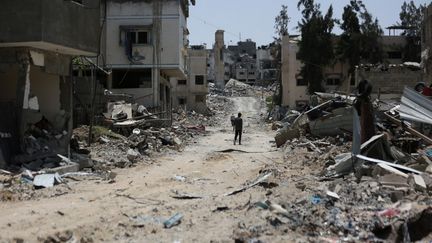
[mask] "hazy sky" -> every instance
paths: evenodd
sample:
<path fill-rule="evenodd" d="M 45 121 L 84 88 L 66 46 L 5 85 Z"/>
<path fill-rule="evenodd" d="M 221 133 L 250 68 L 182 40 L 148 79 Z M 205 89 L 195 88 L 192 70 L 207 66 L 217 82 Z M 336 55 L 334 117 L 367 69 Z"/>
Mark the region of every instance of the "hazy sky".
<path fill-rule="evenodd" d="M 221 29 L 225 30 L 225 45 L 236 44 L 240 37 L 240 32 L 242 40 L 250 38 L 257 42 L 257 46 L 267 44 L 273 40 L 274 32 L 274 18 L 278 15 L 282 4 L 288 5 L 288 13 L 291 20 L 289 24 L 289 34 L 295 34 L 299 32 L 295 29 L 298 22 L 301 18 L 301 14 L 297 8 L 297 0 L 196 0 L 196 6 L 191 6 L 188 22 L 188 27 L 190 31 L 189 39 L 192 45 L 206 43 L 208 48 L 212 46 L 214 42 L 214 34 L 217 29 Z M 385 27 L 389 26 L 399 21 L 399 14 L 404 0 L 362 0 L 373 16 L 378 18 L 381 26 L 387 34 Z M 321 4 L 321 11 L 326 12 L 329 5 L 333 5 L 335 18 L 341 19 L 343 8 L 350 0 L 316 0 L 316 2 Z M 431 2 L 431 0 L 413 0 L 417 5 Z M 337 28 L 334 32 L 338 32 Z"/>

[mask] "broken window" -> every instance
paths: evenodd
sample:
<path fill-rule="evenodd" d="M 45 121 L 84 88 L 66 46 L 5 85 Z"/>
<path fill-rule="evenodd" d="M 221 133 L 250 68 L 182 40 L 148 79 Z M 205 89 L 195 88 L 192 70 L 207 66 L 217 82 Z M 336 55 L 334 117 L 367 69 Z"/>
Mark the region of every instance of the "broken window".
<path fill-rule="evenodd" d="M 240 74 L 238 75 L 244 75 L 246 73 L 242 71 L 238 73 Z"/>
<path fill-rule="evenodd" d="M 198 103 L 204 103 L 206 98 L 206 96 L 204 95 L 196 95 L 195 98 L 195 102 Z"/>
<path fill-rule="evenodd" d="M 195 84 L 198 85 L 203 85 L 204 83 L 204 76 L 202 75 L 196 75 L 195 78 Z"/>
<path fill-rule="evenodd" d="M 113 70 L 112 87 L 112 88 L 116 89 L 139 88 L 152 88 L 152 78 L 151 69 L 135 70 L 128 70 L 124 69 L 126 70 Z"/>
<path fill-rule="evenodd" d="M 255 72 L 249 72 L 249 75 L 255 75 Z"/>
<path fill-rule="evenodd" d="M 184 97 L 180 97 L 182 98 L 178 98 L 178 101 L 179 105 L 185 105 L 187 103 L 187 99 Z"/>
<path fill-rule="evenodd" d="M 327 78 L 326 81 L 326 85 L 331 86 L 339 86 L 341 82 L 340 78 Z"/>
<path fill-rule="evenodd" d="M 187 81 L 185 80 L 178 80 L 178 85 L 186 85 L 187 83 Z"/>
<path fill-rule="evenodd" d="M 296 82 L 297 80 L 297 86 L 307 86 L 308 84 L 308 82 L 302 78 L 297 78 Z"/>

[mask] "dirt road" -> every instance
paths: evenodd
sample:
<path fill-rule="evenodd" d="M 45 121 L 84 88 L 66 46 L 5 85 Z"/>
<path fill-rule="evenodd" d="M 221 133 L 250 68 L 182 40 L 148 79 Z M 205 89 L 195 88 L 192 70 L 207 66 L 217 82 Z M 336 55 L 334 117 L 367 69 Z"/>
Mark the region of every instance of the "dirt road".
<path fill-rule="evenodd" d="M 256 227 L 258 221 L 263 225 L 262 218 L 247 210 L 248 203 L 264 199 L 267 192 L 263 187 L 255 187 L 231 196 L 224 196 L 225 193 L 235 190 L 248 181 L 252 181 L 258 176 L 261 169 L 275 161 L 282 161 L 282 153 L 274 148 L 270 142 L 275 134 L 262 122 L 265 104 L 256 98 L 246 97 L 233 98 L 236 108 L 233 110 L 243 112 L 244 124 L 243 145 L 234 146 L 232 142 L 233 134 L 228 116 L 225 123 L 219 126 L 209 128 L 207 135 L 197 139 L 196 143 L 185 148 L 184 152 L 172 152 L 160 156 L 151 164 L 140 164 L 133 168 L 115 170 L 118 174 L 114 183 L 84 180 L 70 184 L 71 189 L 68 193 L 34 201 L 0 203 L 0 241 L 8 241 L 12 239 L 24 239 L 26 243 L 45 240 L 71 242 L 233 242 L 238 229 Z M 169 229 L 163 228 L 162 221 L 177 213 L 181 213 L 183 218 L 180 224 Z M 171 196 L 185 195 L 203 197 L 198 199 L 178 199 Z M 251 153 L 236 152 L 222 153 L 217 151 L 235 148 Z M 280 241 L 285 241 L 279 236 Z"/>

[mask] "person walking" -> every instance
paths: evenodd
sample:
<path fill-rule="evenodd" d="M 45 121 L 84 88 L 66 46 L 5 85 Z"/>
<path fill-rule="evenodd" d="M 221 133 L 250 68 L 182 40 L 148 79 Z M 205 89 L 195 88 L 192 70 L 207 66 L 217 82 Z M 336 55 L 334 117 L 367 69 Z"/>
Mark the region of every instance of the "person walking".
<path fill-rule="evenodd" d="M 234 139 L 234 145 L 236 145 L 237 137 L 239 138 L 239 145 L 241 145 L 242 130 L 243 126 L 243 121 L 241 117 L 243 115 L 240 113 L 238 113 L 238 117 L 234 119 L 235 136 Z"/>

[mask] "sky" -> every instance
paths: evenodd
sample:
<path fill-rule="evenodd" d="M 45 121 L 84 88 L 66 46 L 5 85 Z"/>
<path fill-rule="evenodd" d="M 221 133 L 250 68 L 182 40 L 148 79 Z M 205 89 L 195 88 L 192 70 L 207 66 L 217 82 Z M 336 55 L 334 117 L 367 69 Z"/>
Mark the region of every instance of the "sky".
<path fill-rule="evenodd" d="M 301 18 L 301 14 L 297 7 L 297 0 L 196 0 L 196 5 L 190 7 L 190 16 L 188 20 L 188 28 L 190 32 L 189 40 L 191 45 L 207 44 L 207 48 L 211 48 L 214 42 L 214 34 L 217 29 L 221 29 L 225 30 L 225 45 L 234 45 L 240 40 L 251 39 L 257 43 L 257 46 L 265 45 L 273 41 L 274 31 L 274 20 L 281 9 L 282 5 L 288 5 L 288 14 L 291 19 L 289 25 L 289 34 L 298 34 L 296 27 Z M 368 10 L 373 16 L 378 18 L 380 24 L 383 29 L 385 34 L 389 34 L 385 27 L 395 24 L 399 19 L 399 14 L 404 0 L 362 0 Z M 349 3 L 349 0 L 316 0 L 321 6 L 321 10 L 325 13 L 330 5 L 333 5 L 335 18 L 341 19 L 343 7 Z M 414 0 L 415 5 L 430 3 L 432 0 Z M 339 29 L 335 28 L 334 33 L 340 33 Z"/>

